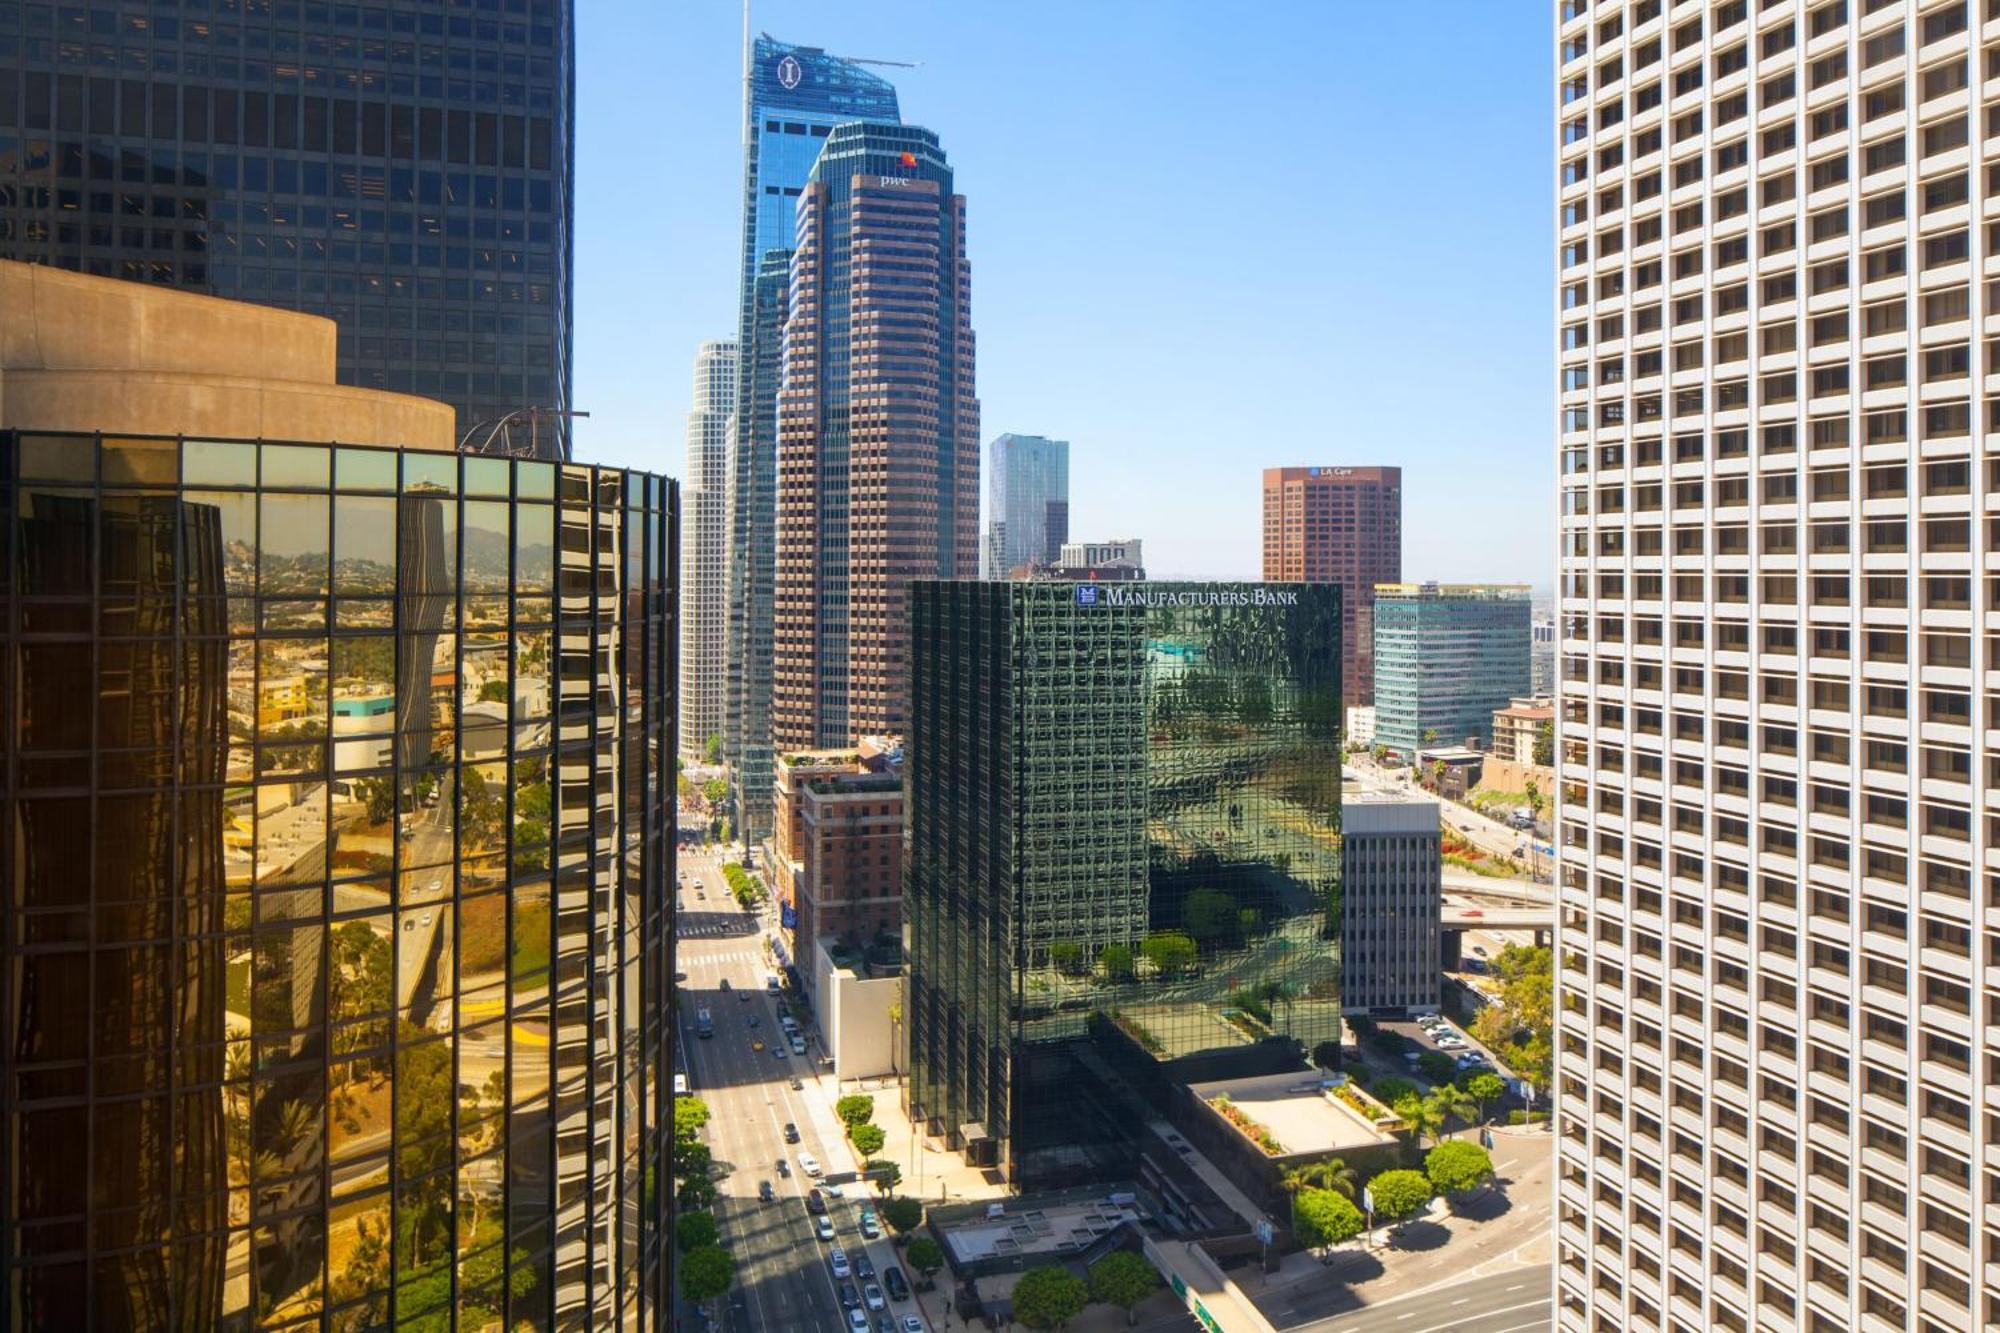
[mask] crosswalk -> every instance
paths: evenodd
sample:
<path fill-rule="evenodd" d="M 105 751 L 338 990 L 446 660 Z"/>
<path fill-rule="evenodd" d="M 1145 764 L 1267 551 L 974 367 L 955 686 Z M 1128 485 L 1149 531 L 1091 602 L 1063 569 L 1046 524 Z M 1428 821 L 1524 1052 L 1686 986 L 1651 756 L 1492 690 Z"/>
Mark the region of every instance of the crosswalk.
<path fill-rule="evenodd" d="M 682 938 L 725 938 L 745 936 L 752 929 L 742 921 L 720 916 L 703 915 L 692 917 L 682 917 L 677 924 L 676 934 Z"/>
<path fill-rule="evenodd" d="M 769 966 L 761 949 L 747 948 L 736 950 L 677 955 L 682 967 L 708 967 L 712 966 L 725 968 L 746 963 Z"/>

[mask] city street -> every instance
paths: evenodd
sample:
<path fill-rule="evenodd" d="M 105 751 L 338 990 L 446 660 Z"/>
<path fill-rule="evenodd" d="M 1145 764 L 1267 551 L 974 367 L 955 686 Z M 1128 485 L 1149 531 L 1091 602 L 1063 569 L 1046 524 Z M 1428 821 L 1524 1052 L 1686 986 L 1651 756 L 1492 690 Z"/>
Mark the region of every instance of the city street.
<path fill-rule="evenodd" d="M 1379 1333 L 1382 1329 L 1401 1333 L 1541 1333 L 1552 1328 L 1552 1276 L 1545 1267 L 1465 1281 L 1364 1308 L 1358 1312 L 1311 1323 L 1287 1325 L 1287 1333 Z"/>
<path fill-rule="evenodd" d="M 723 1243 L 736 1257 L 737 1280 L 729 1295 L 710 1305 L 717 1326 L 735 1333 L 777 1333 L 795 1329 L 838 1330 L 848 1327 L 827 1260 L 837 1246 L 852 1260 L 867 1252 L 879 1272 L 900 1260 L 886 1238 L 866 1245 L 859 1230 L 859 1213 L 874 1191 L 860 1183 L 842 1186 L 843 1197 L 826 1199 L 835 1234 L 833 1242 L 818 1242 L 804 1201 L 813 1184 L 798 1167 L 799 1155 L 809 1153 L 830 1173 L 852 1170 L 852 1155 L 833 1133 L 830 1103 L 807 1058 L 773 1054 L 786 1048 L 777 1005 L 763 989 L 771 969 L 762 944 L 763 915 L 741 911 L 726 887 L 716 854 L 683 848 L 676 968 L 681 973 L 680 1037 L 691 1094 L 705 1100 L 712 1112 L 704 1135 L 719 1173 L 716 1215 Z M 922 1311 L 908 1300 L 887 1302 L 885 1313 L 897 1321 Z M 704 1040 L 696 1036 L 696 1014 L 704 1007 L 712 1014 L 714 1037 Z M 786 1123 L 796 1124 L 801 1142 L 787 1145 L 783 1131 Z M 770 1181 L 776 1196 L 770 1203 L 758 1198 L 760 1182 Z M 864 1280 L 849 1278 L 858 1293 Z"/>

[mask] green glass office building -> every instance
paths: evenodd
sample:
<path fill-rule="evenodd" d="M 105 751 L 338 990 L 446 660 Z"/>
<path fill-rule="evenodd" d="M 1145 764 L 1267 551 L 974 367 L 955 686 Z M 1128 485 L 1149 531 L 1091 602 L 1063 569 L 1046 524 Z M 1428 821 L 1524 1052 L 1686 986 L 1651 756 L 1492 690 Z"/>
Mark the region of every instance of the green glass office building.
<path fill-rule="evenodd" d="M 1093 584 L 924 581 L 912 583 L 911 728 L 905 753 L 909 801 L 905 866 L 910 1114 L 974 1162 L 997 1167 L 1024 1189 L 1117 1175 L 1129 1168 L 1133 1097 L 1157 1099 L 1178 1083 L 1296 1068 L 1313 1047 L 1340 1035 L 1340 606 L 1337 586 L 1313 584 Z"/>

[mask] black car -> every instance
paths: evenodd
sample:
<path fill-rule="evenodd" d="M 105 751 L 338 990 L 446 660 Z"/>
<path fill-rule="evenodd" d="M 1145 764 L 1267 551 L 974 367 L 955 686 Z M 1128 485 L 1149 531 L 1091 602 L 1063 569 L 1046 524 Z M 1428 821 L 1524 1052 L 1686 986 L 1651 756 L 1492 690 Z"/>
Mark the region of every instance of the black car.
<path fill-rule="evenodd" d="M 815 1188 L 810 1191 L 807 1197 L 806 1204 L 809 1214 L 822 1215 L 826 1213 L 827 1209 L 823 1194 L 819 1189 Z"/>
<path fill-rule="evenodd" d="M 854 1276 L 859 1279 L 873 1279 L 876 1275 L 874 1267 L 865 1250 L 856 1253 L 853 1263 Z"/>
<path fill-rule="evenodd" d="M 719 989 L 725 992 L 729 991 L 731 987 L 729 980 L 725 977 L 720 980 Z"/>
<path fill-rule="evenodd" d="M 761 1201 L 772 1201 L 775 1196 L 774 1187 L 770 1180 L 766 1179 L 759 1182 L 759 1196 Z"/>
<path fill-rule="evenodd" d="M 860 1297 L 852 1282 L 844 1281 L 838 1284 L 839 1299 L 843 1309 L 853 1309 L 860 1305 Z"/>
<path fill-rule="evenodd" d="M 794 1091 L 802 1091 L 802 1083 L 799 1077 L 793 1076 L 790 1080 L 790 1088 Z"/>
<path fill-rule="evenodd" d="M 883 1284 L 892 1300 L 904 1300 L 909 1298 L 910 1288 L 900 1268 L 892 1265 L 883 1270 L 882 1275 Z"/>
<path fill-rule="evenodd" d="M 788 1122 L 783 1126 L 784 1141 L 789 1144 L 797 1144 L 800 1140 L 800 1135 L 794 1122 Z"/>
<path fill-rule="evenodd" d="M 790 1174 L 790 1167 L 787 1159 L 781 1157 L 775 1160 L 775 1167 L 778 1173 L 782 1177 L 788 1177 Z"/>

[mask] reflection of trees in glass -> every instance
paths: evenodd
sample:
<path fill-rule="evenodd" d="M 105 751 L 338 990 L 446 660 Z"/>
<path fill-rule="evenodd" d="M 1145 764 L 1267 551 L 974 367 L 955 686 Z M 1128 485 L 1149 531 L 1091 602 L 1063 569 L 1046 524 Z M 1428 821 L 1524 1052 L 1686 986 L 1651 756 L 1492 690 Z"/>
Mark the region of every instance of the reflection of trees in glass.
<path fill-rule="evenodd" d="M 1236 899 L 1228 894 L 1214 888 L 1199 888 L 1189 895 L 1183 913 L 1183 927 L 1200 949 L 1209 951 L 1238 944 L 1242 938 L 1242 921 Z"/>
<path fill-rule="evenodd" d="M 549 838 L 552 807 L 546 759 L 533 759 L 518 764 L 516 771 L 515 819 L 513 846 L 513 867 L 517 874 L 549 869 Z"/>
<path fill-rule="evenodd" d="M 1166 931 L 1147 936 L 1140 946 L 1140 955 L 1162 976 L 1179 977 L 1193 967 L 1198 955 L 1197 947 L 1189 936 L 1179 931 Z"/>
<path fill-rule="evenodd" d="M 498 840 L 504 815 L 504 796 L 478 767 L 467 766 L 460 773 L 457 787 L 460 799 L 459 817 L 461 838 L 468 851 L 477 851 L 492 845 Z"/>

